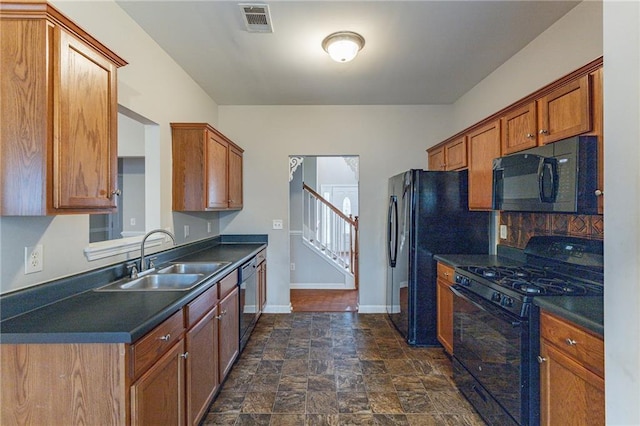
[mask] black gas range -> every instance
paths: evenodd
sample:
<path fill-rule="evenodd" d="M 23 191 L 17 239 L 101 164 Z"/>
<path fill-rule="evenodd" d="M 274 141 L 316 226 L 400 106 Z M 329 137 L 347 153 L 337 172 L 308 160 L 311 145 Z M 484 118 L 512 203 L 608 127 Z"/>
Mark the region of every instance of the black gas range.
<path fill-rule="evenodd" d="M 504 425 L 539 425 L 539 369 L 536 360 L 539 353 L 539 311 L 533 304 L 534 298 L 560 296 L 583 297 L 603 297 L 603 242 L 569 237 L 547 236 L 536 236 L 531 238 L 524 251 L 526 262 L 509 261 L 504 264 L 460 266 L 455 268 L 455 284 L 451 289 L 454 294 L 454 336 L 453 349 L 454 379 L 459 388 L 489 424 Z"/>

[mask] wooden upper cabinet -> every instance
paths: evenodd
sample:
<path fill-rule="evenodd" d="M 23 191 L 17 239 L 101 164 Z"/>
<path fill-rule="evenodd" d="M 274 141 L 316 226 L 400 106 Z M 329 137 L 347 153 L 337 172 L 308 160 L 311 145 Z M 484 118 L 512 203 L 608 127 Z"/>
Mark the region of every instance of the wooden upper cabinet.
<path fill-rule="evenodd" d="M 501 137 L 500 126 L 500 120 L 495 120 L 468 133 L 469 155 L 468 189 L 469 193 L 469 210 L 489 210 L 492 208 L 493 168 L 493 159 L 500 156 Z"/>
<path fill-rule="evenodd" d="M 242 167 L 243 161 L 243 150 L 211 126 L 205 123 L 171 123 L 172 131 L 173 185 L 173 211 L 208 211 L 241 209 L 243 205 Z"/>
<path fill-rule="evenodd" d="M 0 146 L 2 153 L 0 160 L 0 214 L 5 215 L 48 215 L 70 213 L 107 213 L 115 210 L 117 189 L 117 68 L 127 63 L 45 2 L 30 4 L 2 2 L 0 6 L 0 48 L 2 52 L 0 79 L 0 120 L 2 124 L 0 135 Z M 24 13 L 27 6 L 30 13 Z"/>
<path fill-rule="evenodd" d="M 589 76 L 585 75 L 576 80 L 571 81 L 538 100 L 538 136 L 540 145 L 549 143 L 591 131 L 590 92 Z"/>
<path fill-rule="evenodd" d="M 241 209 L 243 206 L 243 152 L 234 146 L 229 146 L 228 182 L 229 208 L 234 209 Z"/>
<path fill-rule="evenodd" d="M 599 68 L 590 74 L 591 91 L 591 104 L 592 130 L 587 134 L 596 136 L 598 141 L 597 157 L 598 169 L 598 187 L 597 191 L 598 199 L 598 214 L 603 214 L 604 210 L 604 130 L 603 125 L 604 121 L 603 112 L 603 68 Z"/>
<path fill-rule="evenodd" d="M 502 131 L 502 137 L 501 141 L 502 155 L 510 154 L 519 151 L 537 146 L 536 113 L 536 103 L 532 102 L 524 106 L 509 112 L 501 119 Z"/>
<path fill-rule="evenodd" d="M 442 171 L 446 170 L 445 155 L 445 151 L 444 146 L 440 146 L 430 150 L 428 150 L 428 169 L 432 171 Z"/>
<path fill-rule="evenodd" d="M 432 149 L 428 150 L 428 166 L 429 170 L 442 171 L 460 170 L 467 167 L 467 140 L 465 136 L 462 136 Z"/>

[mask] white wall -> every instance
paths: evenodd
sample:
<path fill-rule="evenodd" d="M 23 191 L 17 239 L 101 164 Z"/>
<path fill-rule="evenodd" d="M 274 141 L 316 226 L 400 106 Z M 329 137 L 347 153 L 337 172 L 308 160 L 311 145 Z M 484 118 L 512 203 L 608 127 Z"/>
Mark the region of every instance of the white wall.
<path fill-rule="evenodd" d="M 244 165 L 244 210 L 234 216 L 221 215 L 220 221 L 221 233 L 248 232 L 269 232 L 268 302 L 271 310 L 289 310 L 289 225 L 287 220 L 289 210 L 288 155 L 360 155 L 360 259 L 361 283 L 360 300 L 361 310 L 383 311 L 385 300 L 386 260 L 384 251 L 388 177 L 410 168 L 426 168 L 425 148 L 447 136 L 450 131 L 446 126 L 451 110 L 449 106 L 219 106 L 219 120 L 221 131 L 245 148 Z M 285 219 L 284 231 L 271 230 L 271 219 Z"/>
<path fill-rule="evenodd" d="M 191 224 L 191 240 L 207 237 L 206 230 L 206 221 L 209 217 L 217 223 L 217 213 L 186 215 L 171 213 L 171 139 L 169 123 L 173 121 L 203 121 L 217 125 L 217 105 L 141 28 L 134 23 L 114 1 L 67 1 L 60 0 L 52 2 L 54 6 L 130 63 L 118 71 L 118 88 L 119 104 L 159 124 L 159 144 L 151 154 L 159 158 L 155 171 L 147 169 L 147 173 L 157 173 L 157 187 L 152 190 L 161 192 L 161 223 L 163 227 Z M 89 242 L 89 222 L 87 214 L 50 217 L 0 217 L 0 292 L 3 293 L 124 260 L 124 256 L 98 261 L 88 262 L 82 252 Z M 24 247 L 42 243 L 44 247 L 44 272 L 24 275 Z"/>
<path fill-rule="evenodd" d="M 606 424 L 611 425 L 640 425 L 640 324 L 640 2 L 628 2 L 606 1 L 604 7 L 604 47 L 605 69 L 604 75 L 605 189 L 605 345 Z"/>
<path fill-rule="evenodd" d="M 453 129 L 455 133 L 481 120 L 602 55 L 602 2 L 586 0 L 578 5 L 472 89 L 454 103 Z"/>

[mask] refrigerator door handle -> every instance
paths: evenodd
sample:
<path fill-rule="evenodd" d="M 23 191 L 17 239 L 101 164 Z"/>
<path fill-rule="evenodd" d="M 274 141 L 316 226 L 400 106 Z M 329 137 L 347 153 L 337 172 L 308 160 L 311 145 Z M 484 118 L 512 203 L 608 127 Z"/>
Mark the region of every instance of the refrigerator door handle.
<path fill-rule="evenodd" d="M 395 268 L 396 264 L 398 245 L 398 222 L 397 201 L 397 197 L 394 195 L 390 196 L 390 200 L 388 212 L 388 250 L 390 266 Z"/>

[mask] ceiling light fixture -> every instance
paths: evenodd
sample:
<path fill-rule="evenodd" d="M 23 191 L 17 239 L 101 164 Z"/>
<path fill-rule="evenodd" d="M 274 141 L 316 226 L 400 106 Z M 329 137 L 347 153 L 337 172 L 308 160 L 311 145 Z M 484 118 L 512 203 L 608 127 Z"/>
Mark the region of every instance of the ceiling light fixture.
<path fill-rule="evenodd" d="M 358 53 L 365 45 L 365 40 L 361 35 L 350 31 L 339 31 L 331 34 L 324 39 L 322 43 L 322 47 L 335 62 L 348 62 L 354 59 Z"/>

